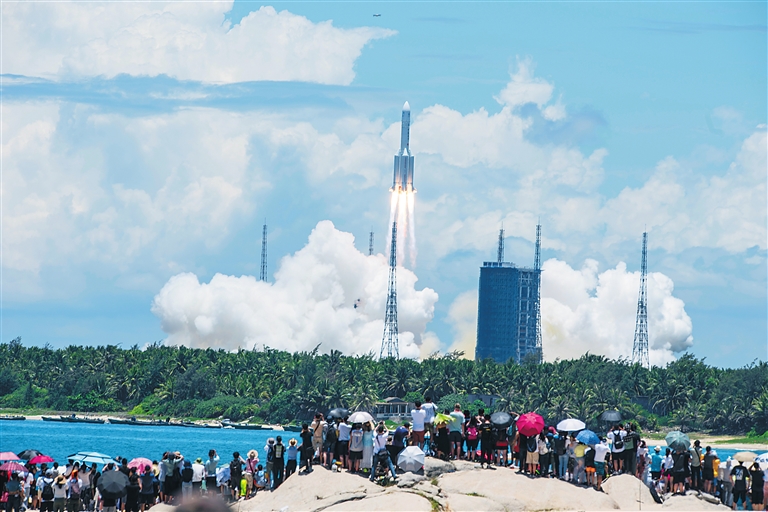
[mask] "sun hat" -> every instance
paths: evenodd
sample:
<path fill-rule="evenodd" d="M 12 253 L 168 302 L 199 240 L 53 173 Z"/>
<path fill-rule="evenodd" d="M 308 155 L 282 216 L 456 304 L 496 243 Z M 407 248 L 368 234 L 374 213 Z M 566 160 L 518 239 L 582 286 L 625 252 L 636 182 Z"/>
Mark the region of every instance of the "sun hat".
<path fill-rule="evenodd" d="M 258 455 L 257 454 L 256 450 L 252 449 L 250 450 L 249 450 L 247 455 L 248 455 L 249 458 L 254 458 Z"/>
<path fill-rule="evenodd" d="M 289 442 L 289 443 L 291 446 L 295 446 L 297 443 L 297 442 L 295 438 L 291 438 Z"/>
<path fill-rule="evenodd" d="M 661 451 L 661 447 L 660 446 L 656 446 L 654 449 L 654 451 L 659 452 Z"/>
<path fill-rule="evenodd" d="M 62 484 L 66 483 L 66 477 L 63 475 L 58 475 L 56 478 L 55 483 L 58 484 Z"/>
<path fill-rule="evenodd" d="M 195 463 L 200 464 L 202 464 L 202 458 L 199 457 L 195 459 Z"/>

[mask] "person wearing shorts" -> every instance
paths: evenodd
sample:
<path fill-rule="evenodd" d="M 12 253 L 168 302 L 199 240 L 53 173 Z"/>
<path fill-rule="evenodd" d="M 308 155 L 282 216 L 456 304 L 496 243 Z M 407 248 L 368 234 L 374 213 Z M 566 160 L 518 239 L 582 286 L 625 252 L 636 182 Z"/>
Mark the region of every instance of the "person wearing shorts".
<path fill-rule="evenodd" d="M 594 461 L 596 484 L 596 490 L 601 491 L 601 485 L 606 475 L 606 466 L 605 461 L 611 449 L 609 447 L 605 438 L 601 438 L 601 442 L 595 445 L 594 451 L 595 451 Z"/>
<path fill-rule="evenodd" d="M 448 425 L 449 433 L 449 440 L 451 444 L 451 452 L 456 461 L 461 458 L 461 452 L 464 439 L 464 429 L 465 417 L 461 410 L 461 404 L 456 403 L 454 407 L 454 411 L 450 413 L 451 419 Z"/>
<path fill-rule="evenodd" d="M 741 501 L 746 509 L 747 497 L 747 491 L 749 487 L 748 481 L 751 477 L 750 473 L 740 460 L 739 464 L 731 469 L 731 478 L 733 482 L 733 500 L 732 509 L 737 511 L 739 502 Z"/>
<path fill-rule="evenodd" d="M 417 446 L 421 449 L 423 448 L 425 437 L 425 431 L 426 411 L 421 406 L 423 405 L 418 400 L 414 402 L 415 407 L 411 412 L 413 423 L 411 434 L 411 444 Z"/>

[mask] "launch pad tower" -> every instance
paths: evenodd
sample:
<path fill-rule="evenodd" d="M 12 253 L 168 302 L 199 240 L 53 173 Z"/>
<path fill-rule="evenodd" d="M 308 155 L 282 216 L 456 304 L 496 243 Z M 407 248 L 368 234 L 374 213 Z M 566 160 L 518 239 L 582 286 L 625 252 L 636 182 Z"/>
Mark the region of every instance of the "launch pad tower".
<path fill-rule="evenodd" d="M 397 221 L 392 223 L 391 241 L 389 259 L 389 270 L 388 291 L 385 318 L 385 324 L 380 353 L 380 360 L 386 357 L 393 358 L 399 358 L 399 336 L 397 312 L 396 271 L 397 261 Z"/>

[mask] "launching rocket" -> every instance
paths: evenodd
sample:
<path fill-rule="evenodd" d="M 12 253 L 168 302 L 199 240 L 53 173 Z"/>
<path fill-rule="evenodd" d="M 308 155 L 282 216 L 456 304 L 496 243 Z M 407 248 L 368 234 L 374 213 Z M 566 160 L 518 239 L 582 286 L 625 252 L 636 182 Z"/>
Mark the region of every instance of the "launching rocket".
<path fill-rule="evenodd" d="M 403 104 L 401 124 L 401 140 L 399 152 L 394 158 L 394 169 L 393 184 L 391 190 L 395 192 L 415 192 L 413 185 L 414 163 L 414 158 L 411 154 L 409 146 L 410 118 L 410 107 L 407 101 Z"/>

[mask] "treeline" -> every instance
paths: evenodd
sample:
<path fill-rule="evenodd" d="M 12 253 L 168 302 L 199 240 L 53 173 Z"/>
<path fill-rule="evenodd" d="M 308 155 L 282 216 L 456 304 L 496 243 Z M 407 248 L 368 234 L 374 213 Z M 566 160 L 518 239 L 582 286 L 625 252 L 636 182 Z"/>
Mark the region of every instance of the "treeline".
<path fill-rule="evenodd" d="M 496 410 L 537 411 L 552 422 L 567 417 L 577 417 L 596 427 L 598 416 L 606 409 L 617 409 L 647 430 L 665 426 L 725 433 L 764 433 L 768 428 L 768 365 L 763 361 L 738 369 L 718 369 L 688 354 L 663 368 L 646 369 L 628 362 L 588 354 L 578 359 L 536 365 L 463 360 L 458 353 L 430 357 L 420 362 L 411 360 L 376 360 L 372 355 L 348 357 L 335 350 L 328 354 L 313 352 L 289 353 L 271 349 L 230 351 L 151 345 L 142 351 L 136 346 L 126 350 L 115 346 L 53 348 L 23 347 L 20 338 L 0 345 L 0 407 L 53 409 L 63 411 L 124 412 L 161 417 L 253 419 L 260 422 L 283 423 L 341 406 L 356 409 L 370 409 L 376 401 L 392 395 L 410 400 L 432 395 L 443 407 L 458 401 L 473 410 L 481 404 L 468 402 L 467 394 L 497 395 Z"/>

